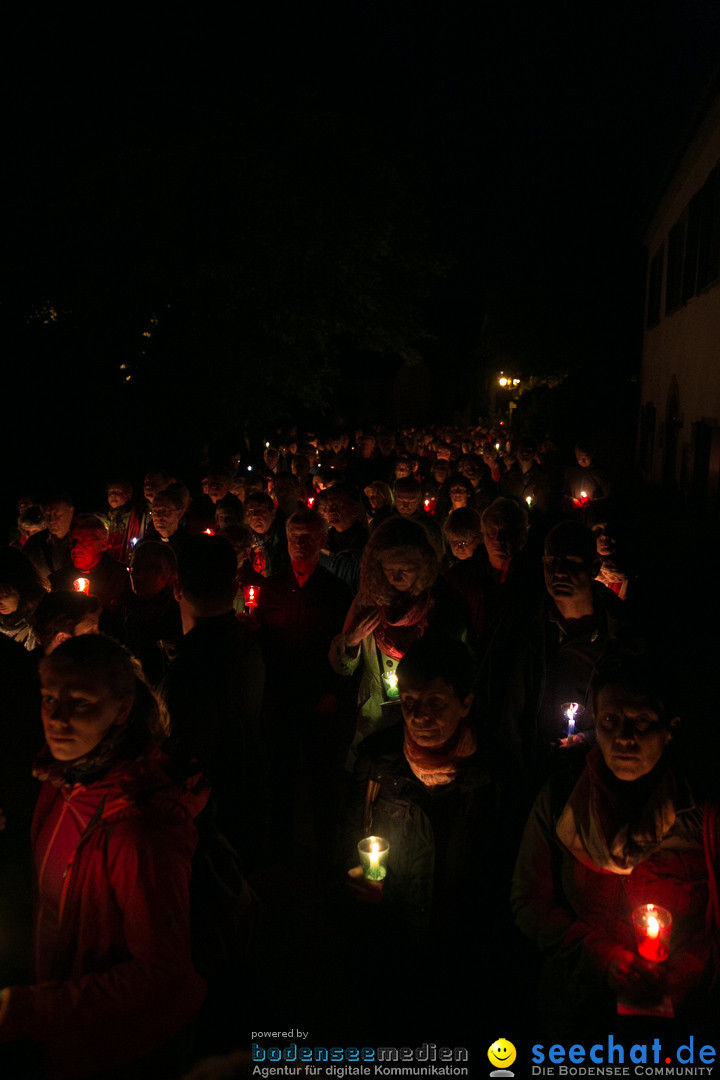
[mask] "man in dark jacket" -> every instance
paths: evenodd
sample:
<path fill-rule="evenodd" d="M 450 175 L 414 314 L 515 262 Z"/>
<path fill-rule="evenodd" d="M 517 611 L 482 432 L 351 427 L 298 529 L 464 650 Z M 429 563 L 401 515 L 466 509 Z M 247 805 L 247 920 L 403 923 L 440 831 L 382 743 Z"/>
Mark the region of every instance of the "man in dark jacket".
<path fill-rule="evenodd" d="M 321 514 L 304 508 L 291 515 L 287 524 L 287 544 L 291 565 L 268 578 L 262 586 L 257 614 L 267 673 L 264 728 L 271 759 L 271 804 L 274 844 L 286 847 L 291 844 L 295 777 L 300 756 L 303 751 L 310 774 L 315 832 L 325 844 L 337 818 L 337 786 L 341 771 L 339 758 L 346 733 L 342 721 L 347 693 L 346 680 L 335 674 L 328 661 L 329 644 L 340 631 L 353 598 L 349 586 L 318 564 L 320 553 L 327 541 L 327 526 Z"/>
<path fill-rule="evenodd" d="M 203 534 L 188 538 L 179 555 L 176 594 L 180 607 L 184 634 L 175 659 L 159 688 L 170 713 L 172 755 L 179 766 L 188 768 L 196 761 L 209 778 L 219 827 L 250 866 L 258 856 L 264 826 L 258 809 L 262 780 L 262 756 L 259 749 L 258 727 L 264 676 L 263 660 L 254 632 L 238 621 L 234 612 L 236 558 L 234 550 L 226 539 Z"/>

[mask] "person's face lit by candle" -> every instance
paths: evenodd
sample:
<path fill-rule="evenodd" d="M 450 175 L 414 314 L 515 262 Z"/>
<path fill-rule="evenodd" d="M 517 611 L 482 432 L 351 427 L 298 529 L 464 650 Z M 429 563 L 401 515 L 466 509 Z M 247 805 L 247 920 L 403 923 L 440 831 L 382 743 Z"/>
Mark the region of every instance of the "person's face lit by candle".
<path fill-rule="evenodd" d="M 288 552 L 292 563 L 307 568 L 313 568 L 317 563 L 326 538 L 325 532 L 318 527 L 297 524 L 290 524 L 287 529 L 287 542 Z"/>
<path fill-rule="evenodd" d="M 650 773 L 660 760 L 666 747 L 672 738 L 672 727 L 679 723 L 676 717 L 668 724 L 661 718 L 656 710 L 642 694 L 632 692 L 621 685 L 610 684 L 600 691 L 595 704 L 597 741 L 607 766 L 620 780 L 632 781 Z"/>
<path fill-rule="evenodd" d="M 453 510 L 455 509 L 467 506 L 469 497 L 469 493 L 466 487 L 459 485 L 453 485 L 450 489 L 450 499 Z"/>
<path fill-rule="evenodd" d="M 54 662 L 54 658 L 41 664 L 40 671 L 43 727 L 46 740 L 52 756 L 58 761 L 73 761 L 85 755 L 95 748 L 113 726 L 125 723 L 132 707 L 133 696 L 115 698 L 104 680 L 94 673 L 71 664 Z"/>
<path fill-rule="evenodd" d="M 52 536 L 59 540 L 64 538 L 69 532 L 74 514 L 74 508 L 66 502 L 60 500 L 46 503 L 43 508 L 48 530 Z"/>
<path fill-rule="evenodd" d="M 412 590 L 417 582 L 420 571 L 419 564 L 409 556 L 400 555 L 394 556 L 390 551 L 381 557 L 381 567 L 386 578 L 397 592 L 408 592 Z"/>
<path fill-rule="evenodd" d="M 358 518 L 358 510 L 356 504 L 343 493 L 333 494 L 326 500 L 324 514 L 329 525 L 341 533 L 347 531 L 355 522 Z"/>
<path fill-rule="evenodd" d="M 381 490 L 375 487 L 369 485 L 363 490 L 373 511 L 377 511 L 386 505 L 386 499 Z"/>
<path fill-rule="evenodd" d="M 160 472 L 148 472 L 144 478 L 143 493 L 145 498 L 150 505 L 153 505 L 155 499 L 159 492 L 165 488 L 169 482 Z"/>
<path fill-rule="evenodd" d="M 272 527 L 276 512 L 264 503 L 258 504 L 246 505 L 246 516 L 247 522 L 250 527 L 257 535 L 262 536 L 269 532 Z"/>
<path fill-rule="evenodd" d="M 596 538 L 596 543 L 598 555 L 602 557 L 608 557 L 612 555 L 615 549 L 615 540 L 607 523 L 599 523 L 591 528 Z"/>
<path fill-rule="evenodd" d="M 470 535 L 457 536 L 448 534 L 447 537 L 453 556 L 460 560 L 470 559 L 474 554 L 481 542 L 481 537 Z"/>
<path fill-rule="evenodd" d="M 91 527 L 75 526 L 70 531 L 70 555 L 73 565 L 76 569 L 87 573 L 93 570 L 100 562 L 107 547 L 107 534 Z"/>
<path fill-rule="evenodd" d="M 18 608 L 20 599 L 20 595 L 13 587 L 7 586 L 0 586 L 0 615 L 10 615 L 16 612 Z"/>
<path fill-rule="evenodd" d="M 155 499 L 152 512 L 153 523 L 158 533 L 164 541 L 176 533 L 183 515 L 184 511 L 176 507 L 172 501 L 160 493 Z"/>
<path fill-rule="evenodd" d="M 411 680 L 400 674 L 398 679 L 403 717 L 410 736 L 419 746 L 429 749 L 438 749 L 447 743 L 455 733 L 462 720 L 468 715 L 473 699 L 472 693 L 462 700 L 456 694 L 454 688 L 441 677 L 422 683 Z"/>
<path fill-rule="evenodd" d="M 132 489 L 128 486 L 117 484 L 113 484 L 107 487 L 107 501 L 111 509 L 117 509 L 129 502 L 132 496 Z"/>
<path fill-rule="evenodd" d="M 207 493 L 213 503 L 217 503 L 227 495 L 230 489 L 230 481 L 231 477 L 219 474 L 211 474 L 208 476 Z"/>
<path fill-rule="evenodd" d="M 411 516 L 419 510 L 422 498 L 422 493 L 400 492 L 396 492 L 395 497 L 395 506 L 398 513 L 403 516 Z"/>

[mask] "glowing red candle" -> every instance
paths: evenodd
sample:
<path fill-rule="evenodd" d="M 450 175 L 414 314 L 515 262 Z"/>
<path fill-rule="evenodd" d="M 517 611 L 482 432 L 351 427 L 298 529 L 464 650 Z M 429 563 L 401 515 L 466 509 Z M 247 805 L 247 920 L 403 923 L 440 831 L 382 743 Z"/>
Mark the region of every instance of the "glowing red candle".
<path fill-rule="evenodd" d="M 89 594 L 90 580 L 84 577 L 79 577 L 73 581 L 74 590 L 82 593 Z"/>
<path fill-rule="evenodd" d="M 315 500 L 315 496 L 311 496 L 307 498 L 307 506 L 308 508 L 312 508 Z"/>
<path fill-rule="evenodd" d="M 214 535 L 214 531 L 213 529 L 208 527 L 204 530 L 204 534 L 209 535 Z"/>
<path fill-rule="evenodd" d="M 639 954 L 647 960 L 658 962 L 666 960 L 669 954 L 670 937 L 672 926 L 672 916 L 670 912 L 654 904 L 649 903 L 640 906 L 633 911 L 633 922 L 635 930 Z"/>
<path fill-rule="evenodd" d="M 256 585 L 248 585 L 243 587 L 244 604 L 246 609 L 252 614 L 259 601 L 260 590 L 260 586 Z"/>

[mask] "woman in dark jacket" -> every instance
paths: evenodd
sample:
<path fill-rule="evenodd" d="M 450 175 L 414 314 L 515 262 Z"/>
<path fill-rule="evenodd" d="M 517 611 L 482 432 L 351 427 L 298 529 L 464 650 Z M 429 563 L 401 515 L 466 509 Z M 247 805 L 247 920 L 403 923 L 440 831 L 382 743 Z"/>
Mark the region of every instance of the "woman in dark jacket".
<path fill-rule="evenodd" d="M 720 943 L 720 911 L 718 907 L 718 815 L 716 806 L 698 806 L 671 749 L 678 720 L 656 691 L 655 676 L 636 660 L 601 671 L 593 687 L 597 743 L 588 754 L 584 770 L 556 774 L 538 796 L 525 831 L 514 875 L 513 906 L 519 928 L 535 943 L 544 960 L 539 997 L 542 1018 L 555 1039 L 566 1033 L 578 1038 L 585 1024 L 589 1033 L 608 1027 L 623 1002 L 637 1011 L 667 1016 L 684 1012 L 700 1025 L 717 1010 L 718 950 Z M 639 954 L 632 911 L 651 904 L 668 910 L 673 922 L 668 954 L 663 963 Z"/>

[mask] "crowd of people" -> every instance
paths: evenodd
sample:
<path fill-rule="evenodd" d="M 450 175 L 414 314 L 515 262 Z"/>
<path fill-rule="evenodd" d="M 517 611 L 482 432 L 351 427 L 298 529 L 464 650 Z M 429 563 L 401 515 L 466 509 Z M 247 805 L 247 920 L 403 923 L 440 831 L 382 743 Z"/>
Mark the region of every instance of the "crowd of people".
<path fill-rule="evenodd" d="M 166 466 L 149 468 L 138 496 L 129 477 L 111 476 L 95 506 L 79 505 L 68 490 L 20 494 L 16 529 L 0 555 L 0 658 L 5 662 L 0 720 L 0 1044 L 50 1077 L 181 1076 L 199 1047 L 232 1046 L 252 976 L 262 981 L 262 953 L 293 903 L 286 875 L 311 861 L 336 958 L 323 972 L 324 990 L 366 1017 L 392 1013 L 398 984 L 356 958 L 373 954 L 410 982 L 431 977 L 427 1000 L 437 1012 L 472 1023 L 475 1005 L 466 985 L 494 981 L 501 1001 L 521 1000 L 533 1024 L 558 1037 L 613 1022 L 619 1011 L 658 1017 L 710 1016 L 717 1007 L 720 825 L 712 793 L 694 789 L 682 751 L 682 715 L 663 643 L 643 608 L 647 589 L 619 494 L 586 441 L 565 464 L 554 442 L 491 426 L 349 431 L 326 438 L 286 433 L 199 470 L 197 486 Z M 662 962 L 638 952 L 633 912 L 650 905 L 671 913 L 674 927 Z M 383 852 L 382 873 L 369 871 L 357 844 L 376 837 Z"/>

